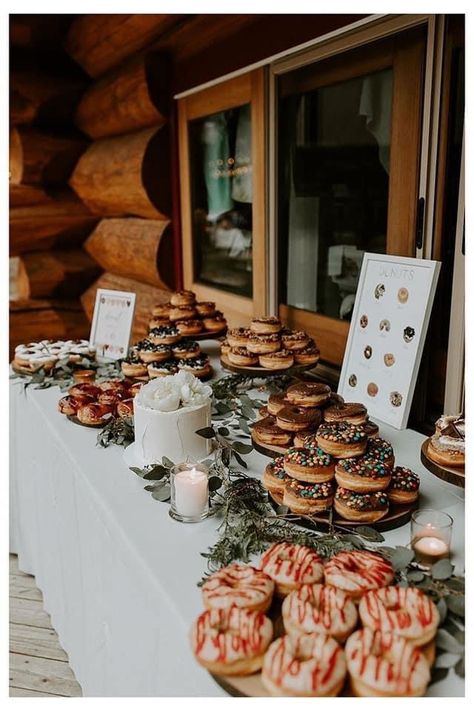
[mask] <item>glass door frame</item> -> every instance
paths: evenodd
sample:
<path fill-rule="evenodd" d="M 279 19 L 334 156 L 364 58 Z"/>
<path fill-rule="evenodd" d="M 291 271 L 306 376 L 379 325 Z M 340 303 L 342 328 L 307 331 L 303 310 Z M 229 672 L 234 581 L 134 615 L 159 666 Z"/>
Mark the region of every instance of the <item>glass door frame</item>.
<path fill-rule="evenodd" d="M 230 326 L 241 326 L 253 316 L 267 313 L 267 281 L 268 267 L 266 259 L 266 202 L 265 185 L 266 163 L 265 100 L 265 69 L 259 68 L 178 99 L 178 117 L 182 242 L 183 272 L 184 288 L 194 290 L 199 300 L 214 301 L 223 309 Z M 188 123 L 211 114 L 250 103 L 251 109 L 252 164 L 253 186 L 252 223 L 252 298 L 241 296 L 201 283 L 195 279 L 190 173 Z"/>

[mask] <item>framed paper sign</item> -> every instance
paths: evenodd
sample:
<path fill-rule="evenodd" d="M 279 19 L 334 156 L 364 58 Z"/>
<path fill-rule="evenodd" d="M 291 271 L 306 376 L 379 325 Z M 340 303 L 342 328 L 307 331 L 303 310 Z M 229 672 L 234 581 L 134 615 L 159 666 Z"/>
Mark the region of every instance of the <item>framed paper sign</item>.
<path fill-rule="evenodd" d="M 361 402 L 367 407 L 370 415 L 399 429 L 406 427 L 436 288 L 441 263 L 434 261 L 369 253 L 365 253 L 362 265 L 348 339 L 339 383 L 338 392 L 346 401 Z"/>
<path fill-rule="evenodd" d="M 90 340 L 91 344 L 95 346 L 97 356 L 114 360 L 122 359 L 127 356 L 134 314 L 136 294 L 113 290 L 97 289 L 96 299 L 91 329 Z"/>

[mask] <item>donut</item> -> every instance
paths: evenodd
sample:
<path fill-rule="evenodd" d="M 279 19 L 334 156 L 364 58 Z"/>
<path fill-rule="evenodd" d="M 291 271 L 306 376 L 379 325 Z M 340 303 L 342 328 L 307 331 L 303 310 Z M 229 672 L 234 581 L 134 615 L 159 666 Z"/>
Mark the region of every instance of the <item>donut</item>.
<path fill-rule="evenodd" d="M 68 395 L 60 399 L 58 403 L 58 409 L 62 414 L 67 415 L 75 415 L 80 407 L 85 405 L 94 401 L 93 397 L 89 395 L 84 394 L 82 395 Z"/>
<path fill-rule="evenodd" d="M 249 367 L 258 365 L 258 356 L 249 352 L 246 347 L 238 346 L 240 347 L 232 347 L 228 353 L 227 357 L 230 363 L 234 365 Z"/>
<path fill-rule="evenodd" d="M 156 361 L 149 363 L 147 368 L 150 378 L 161 377 L 178 373 L 178 366 L 176 361 L 172 360 L 167 360 L 165 361 Z"/>
<path fill-rule="evenodd" d="M 289 481 L 289 477 L 285 470 L 283 465 L 284 457 L 280 456 L 269 462 L 266 466 L 263 474 L 262 481 L 263 486 L 275 497 L 282 503 L 285 486 L 285 483 Z"/>
<path fill-rule="evenodd" d="M 324 412 L 324 420 L 329 423 L 340 422 L 348 422 L 352 424 L 365 424 L 367 417 L 367 409 L 362 403 L 345 403 L 341 405 L 334 405 L 325 409 Z"/>
<path fill-rule="evenodd" d="M 190 372 L 197 377 L 205 377 L 211 374 L 212 370 L 209 361 L 209 357 L 206 355 L 202 355 L 195 358 L 183 358 L 178 361 L 178 369 Z"/>
<path fill-rule="evenodd" d="M 177 359 L 188 358 L 194 358 L 200 355 L 201 352 L 199 344 L 195 341 L 189 340 L 184 340 L 176 344 L 172 345 L 171 349 L 173 357 Z"/>
<path fill-rule="evenodd" d="M 111 379 L 100 382 L 98 386 L 101 391 L 105 391 L 109 390 L 118 392 L 126 390 L 130 387 L 131 383 L 130 381 L 123 380 L 115 378 L 117 379 Z"/>
<path fill-rule="evenodd" d="M 262 683 L 272 696 L 303 697 L 333 697 L 338 695 L 343 687 L 346 674 L 346 664 L 343 648 L 332 638 L 323 634 L 314 633 L 297 637 L 285 635 L 275 640 L 270 646 L 264 657 L 262 672 Z"/>
<path fill-rule="evenodd" d="M 389 501 L 395 504 L 401 504 L 410 503 L 416 501 L 419 494 L 420 480 L 418 475 L 410 469 L 400 466 L 393 468 L 390 485 L 387 491 Z"/>
<path fill-rule="evenodd" d="M 96 401 L 101 404 L 111 406 L 112 408 L 116 406 L 119 401 L 128 398 L 128 392 L 120 390 L 107 390 L 100 393 Z"/>
<path fill-rule="evenodd" d="M 144 346 L 140 351 L 139 354 L 140 359 L 146 364 L 153 362 L 160 362 L 168 360 L 171 357 L 172 353 L 170 345 L 164 344 L 159 345 L 149 342 L 149 344 Z"/>
<path fill-rule="evenodd" d="M 293 440 L 293 446 L 298 447 L 305 447 L 305 440 L 309 437 L 313 435 L 314 436 L 316 432 L 317 428 L 311 428 L 309 429 L 300 431 L 295 433 Z M 317 444 L 313 444 L 313 448 L 317 448 Z"/>
<path fill-rule="evenodd" d="M 362 493 L 367 493 L 375 491 L 383 491 L 389 486 L 391 479 L 392 469 L 384 463 L 366 455 L 359 458 L 339 459 L 336 465 L 335 474 L 338 485 L 343 488 Z"/>
<path fill-rule="evenodd" d="M 258 419 L 263 419 L 263 418 L 268 416 L 269 415 L 268 410 L 266 406 L 263 406 L 259 408 L 257 412 L 258 414 Z"/>
<path fill-rule="evenodd" d="M 221 353 L 221 354 L 226 355 L 228 354 L 231 348 L 231 346 L 228 340 L 226 339 L 224 339 L 221 343 L 220 349 Z"/>
<path fill-rule="evenodd" d="M 286 398 L 286 393 L 271 393 L 268 399 L 267 405 L 268 413 L 275 416 L 284 406 L 289 404 Z"/>
<path fill-rule="evenodd" d="M 176 321 L 175 325 L 179 332 L 180 337 L 185 336 L 196 335 L 202 332 L 203 328 L 203 324 L 200 320 L 196 319 L 189 319 L 185 320 Z"/>
<path fill-rule="evenodd" d="M 170 298 L 170 302 L 171 306 L 183 306 L 194 305 L 196 301 L 196 296 L 194 292 L 189 290 L 181 290 L 173 293 Z"/>
<path fill-rule="evenodd" d="M 368 439 L 366 452 L 368 456 L 381 461 L 385 463 L 389 466 L 393 467 L 395 462 L 394 454 L 392 446 L 388 441 L 378 437 L 373 437 Z"/>
<path fill-rule="evenodd" d="M 294 360 L 297 365 L 315 365 L 319 362 L 320 356 L 320 350 L 314 345 L 309 345 L 302 349 L 303 350 L 294 351 Z"/>
<path fill-rule="evenodd" d="M 235 563 L 219 570 L 208 577 L 202 587 L 203 602 L 207 609 L 227 609 L 233 605 L 248 610 L 265 612 L 270 607 L 274 589 L 274 581 L 261 570 L 251 566 Z"/>
<path fill-rule="evenodd" d="M 287 400 L 291 403 L 303 407 L 318 407 L 324 404 L 329 399 L 331 392 L 330 387 L 322 383 L 311 383 L 301 382 L 290 386 L 287 391 L 286 396 Z"/>
<path fill-rule="evenodd" d="M 360 455 L 365 452 L 367 445 L 367 437 L 363 427 L 343 422 L 339 423 L 323 423 L 318 429 L 316 435 L 316 439 L 318 446 L 326 452 L 337 458 L 348 458 Z"/>
<path fill-rule="evenodd" d="M 154 344 L 159 345 L 170 345 L 175 343 L 180 340 L 181 334 L 175 324 L 170 326 L 164 326 L 152 329 L 149 333 L 148 339 Z M 140 351 L 140 355 L 143 359 L 142 351 Z"/>
<path fill-rule="evenodd" d="M 263 656 L 272 639 L 273 626 L 269 618 L 260 612 L 232 606 L 226 609 L 208 609 L 201 613 L 193 625 L 191 632 L 191 644 L 194 655 L 198 663 L 214 674 L 237 675 L 249 675 L 261 668 L 263 661 Z"/>
<path fill-rule="evenodd" d="M 334 486 L 332 482 L 314 483 L 303 483 L 293 478 L 285 484 L 283 499 L 283 504 L 289 507 L 292 512 L 296 514 L 309 515 L 317 512 L 324 511 L 331 507 L 334 495 Z"/>
<path fill-rule="evenodd" d="M 171 306 L 169 314 L 169 320 L 173 322 L 176 321 L 192 319 L 196 318 L 197 312 L 193 305 L 186 305 L 182 306 Z"/>
<path fill-rule="evenodd" d="M 121 365 L 121 369 L 123 373 L 126 377 L 130 377 L 134 378 L 146 376 L 147 374 L 147 365 L 138 358 L 129 357 L 129 358 L 122 361 Z"/>
<path fill-rule="evenodd" d="M 348 671 L 350 676 L 352 692 L 358 697 L 417 697 L 424 695 L 430 679 L 430 671 L 428 662 L 422 652 L 404 638 L 390 632 L 378 632 L 365 627 L 351 634 L 347 641 L 345 649 Z"/>
<path fill-rule="evenodd" d="M 132 417 L 134 413 L 133 406 L 133 398 L 127 398 L 117 403 L 116 408 L 117 415 L 122 418 Z"/>
<path fill-rule="evenodd" d="M 281 323 L 279 319 L 275 317 L 261 317 L 252 319 L 250 326 L 250 331 L 254 333 L 261 334 L 279 333 L 281 329 Z"/>
<path fill-rule="evenodd" d="M 239 327 L 241 328 L 234 328 L 227 331 L 226 338 L 228 342 L 232 348 L 246 347 L 250 334 L 250 329 Z"/>
<path fill-rule="evenodd" d="M 86 404 L 78 409 L 76 415 L 80 422 L 87 425 L 93 425 L 104 424 L 112 415 L 113 406 L 107 405 L 108 404 L 94 403 L 95 402 Z"/>
<path fill-rule="evenodd" d="M 284 456 L 284 468 L 288 475 L 300 481 L 314 483 L 319 483 L 331 481 L 334 477 L 334 470 L 335 464 L 332 457 L 318 448 L 298 447 L 290 447 Z"/>
<path fill-rule="evenodd" d="M 73 381 L 76 383 L 89 383 L 94 381 L 97 373 L 93 370 L 87 369 L 81 369 L 79 370 L 75 370 L 72 375 L 73 375 Z"/>
<path fill-rule="evenodd" d="M 324 570 L 325 583 L 342 590 L 354 600 L 358 600 L 366 591 L 390 585 L 394 578 L 395 573 L 393 567 L 384 557 L 377 553 L 368 551 L 342 551 L 331 558 L 325 563 Z"/>
<path fill-rule="evenodd" d="M 382 491 L 376 491 L 368 493 L 360 493 L 338 486 L 334 500 L 334 507 L 337 513 L 348 521 L 369 522 L 374 522 L 384 517 L 389 512 L 389 500 L 387 494 Z"/>
<path fill-rule="evenodd" d="M 438 609 L 432 600 L 422 591 L 413 587 L 390 586 L 366 592 L 360 600 L 359 611 L 362 624 L 374 631 L 391 632 L 400 636 L 411 642 L 418 648 L 427 644 L 435 637 L 440 619 Z"/>
<path fill-rule="evenodd" d="M 247 343 L 247 348 L 251 353 L 262 354 L 272 353 L 280 350 L 281 346 L 280 338 L 278 334 L 271 334 L 263 335 L 250 333 Z"/>
<path fill-rule="evenodd" d="M 349 596 L 343 591 L 328 585 L 316 584 L 306 584 L 288 595 L 284 600 L 282 606 L 282 614 L 285 631 L 292 636 L 315 633 L 326 634 L 340 642 L 344 642 L 357 625 L 358 619 L 357 608 Z"/>
<path fill-rule="evenodd" d="M 155 317 L 164 317 L 169 318 L 171 307 L 171 302 L 160 304 L 155 305 L 152 310 L 152 315 Z"/>
<path fill-rule="evenodd" d="M 259 363 L 261 367 L 272 370 L 283 369 L 290 368 L 294 363 L 294 358 L 292 352 L 288 350 L 279 350 L 274 352 L 260 355 L 259 358 Z"/>
<path fill-rule="evenodd" d="M 153 317 L 150 321 L 148 325 L 149 331 L 154 329 L 155 328 L 159 328 L 163 326 L 170 326 L 171 322 L 169 318 L 165 317 Z"/>
<path fill-rule="evenodd" d="M 368 438 L 373 438 L 377 437 L 379 432 L 379 428 L 378 425 L 371 420 L 367 420 L 364 424 L 364 428 Z"/>
<path fill-rule="evenodd" d="M 281 334 L 281 338 L 282 342 L 284 348 L 289 350 L 300 351 L 306 347 L 310 343 L 310 338 L 305 331 L 287 330 Z"/>
<path fill-rule="evenodd" d="M 197 313 L 200 317 L 207 316 L 212 316 L 216 310 L 216 306 L 215 302 L 209 301 L 203 301 L 195 303 L 195 308 Z"/>
<path fill-rule="evenodd" d="M 308 429 L 312 427 L 317 427 L 321 420 L 321 414 L 319 410 L 315 408 L 304 408 L 293 405 L 288 405 L 278 411 L 276 415 L 276 421 L 278 426 L 286 431 L 296 432 Z"/>
<path fill-rule="evenodd" d="M 71 386 L 68 390 L 68 394 L 73 396 L 84 395 L 89 395 L 92 399 L 96 399 L 101 392 L 101 388 L 94 384 L 88 383 L 81 383 Z"/>
<path fill-rule="evenodd" d="M 445 435 L 433 435 L 428 442 L 427 452 L 428 458 L 443 466 L 461 467 L 465 465 L 465 440 L 461 438 L 456 438 Z"/>
<path fill-rule="evenodd" d="M 221 312 L 215 312 L 215 314 L 211 316 L 204 316 L 203 320 L 204 328 L 205 330 L 216 333 L 224 330 L 227 326 L 227 322 L 225 318 Z"/>
<path fill-rule="evenodd" d="M 262 443 L 285 447 L 291 443 L 292 438 L 291 434 L 280 429 L 276 423 L 276 419 L 272 416 L 268 416 L 256 422 L 253 428 L 253 432 Z"/>
<path fill-rule="evenodd" d="M 300 587 L 305 583 L 316 583 L 322 580 L 324 570 L 321 558 L 315 551 L 305 546 L 297 545 L 282 542 L 273 544 L 261 557 L 260 568 L 274 580 L 276 593 L 283 596 Z"/>

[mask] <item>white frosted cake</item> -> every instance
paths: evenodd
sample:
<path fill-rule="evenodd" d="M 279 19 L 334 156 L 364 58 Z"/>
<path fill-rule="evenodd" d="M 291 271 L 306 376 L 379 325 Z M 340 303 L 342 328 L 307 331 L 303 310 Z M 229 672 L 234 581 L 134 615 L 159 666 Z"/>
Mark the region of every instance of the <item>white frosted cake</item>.
<path fill-rule="evenodd" d="M 144 385 L 134 399 L 135 456 L 143 465 L 161 463 L 162 457 L 166 456 L 175 463 L 191 460 L 198 461 L 203 459 L 210 453 L 210 441 L 196 434 L 197 430 L 211 425 L 211 388 L 203 384 L 189 372 L 182 371 L 175 375 L 155 379 Z"/>

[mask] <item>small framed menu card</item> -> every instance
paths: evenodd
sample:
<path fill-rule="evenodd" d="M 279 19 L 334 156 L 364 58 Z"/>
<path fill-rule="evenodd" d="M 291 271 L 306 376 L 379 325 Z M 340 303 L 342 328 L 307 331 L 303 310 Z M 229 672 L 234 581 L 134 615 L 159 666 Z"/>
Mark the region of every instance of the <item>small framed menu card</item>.
<path fill-rule="evenodd" d="M 97 289 L 96 299 L 91 329 L 90 341 L 96 348 L 96 356 L 116 361 L 127 356 L 134 314 L 136 294 L 113 290 Z"/>
<path fill-rule="evenodd" d="M 405 428 L 407 423 L 440 268 L 440 262 L 370 253 L 365 253 L 361 269 L 348 339 L 339 383 L 338 392 L 346 401 L 361 402 L 367 407 L 370 415 L 399 429 Z"/>

